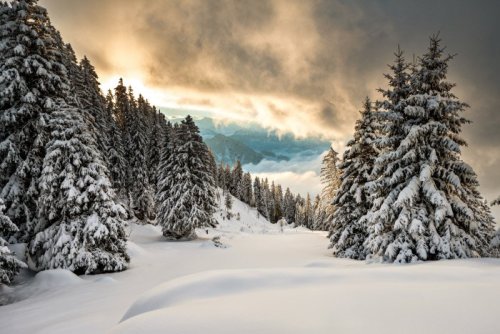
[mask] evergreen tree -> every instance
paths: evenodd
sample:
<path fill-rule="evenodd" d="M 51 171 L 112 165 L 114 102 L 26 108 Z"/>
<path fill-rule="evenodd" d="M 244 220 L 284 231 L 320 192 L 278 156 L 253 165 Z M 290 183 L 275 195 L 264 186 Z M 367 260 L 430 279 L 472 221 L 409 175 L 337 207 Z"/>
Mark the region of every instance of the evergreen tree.
<path fill-rule="evenodd" d="M 322 230 L 323 226 L 327 225 L 326 224 L 325 222 L 326 216 L 326 210 L 324 206 L 320 195 L 316 195 L 313 206 L 313 216 L 314 214 L 312 228 L 315 230 Z"/>
<path fill-rule="evenodd" d="M 285 219 L 286 219 L 288 223 L 293 223 L 295 220 L 295 216 L 296 202 L 294 197 L 289 188 L 287 188 L 285 192 L 284 198 L 283 201 L 283 215 Z"/>
<path fill-rule="evenodd" d="M 111 91 L 108 91 L 106 98 L 106 116 L 108 127 L 107 131 L 108 135 L 108 143 L 107 150 L 105 154 L 107 156 L 108 166 L 113 187 L 116 191 L 119 199 L 124 200 L 127 192 L 125 180 L 126 176 L 126 167 L 125 156 L 122 133 L 118 125 L 114 119 L 113 112 L 114 114 L 114 98 Z"/>
<path fill-rule="evenodd" d="M 371 175 L 374 163 L 378 153 L 375 147 L 377 123 L 377 115 L 373 112 L 370 100 L 367 97 L 360 119 L 356 122 L 354 139 L 349 142 L 340 165 L 341 179 L 341 185 L 334 198 L 335 209 L 331 226 L 330 237 L 331 242 L 330 246 L 335 256 L 356 259 L 364 259 L 366 254 L 363 244 L 366 238 L 366 227 L 360 219 L 369 211 L 371 204 L 367 184 L 371 179 Z"/>
<path fill-rule="evenodd" d="M 275 190 L 275 186 L 274 181 L 271 181 L 271 185 L 265 187 L 266 197 L 265 195 L 266 202 L 266 206 L 268 214 L 267 215 L 268 218 L 271 223 L 274 224 L 277 222 L 276 215 Z"/>
<path fill-rule="evenodd" d="M 37 182 L 44 154 L 44 146 L 48 139 L 45 129 L 47 115 L 54 110 L 55 103 L 58 99 L 65 98 L 69 87 L 64 65 L 60 62 L 62 50 L 58 47 L 46 10 L 36 4 L 35 0 L 15 0 L 9 5 L 2 6 L 0 10 L 0 194 L 6 207 L 6 214 L 19 229 L 14 239 L 21 241 L 28 241 L 32 234 L 33 227 L 36 223 L 36 211 L 38 195 Z"/>
<path fill-rule="evenodd" d="M 242 199 L 243 202 L 251 206 L 255 205 L 254 204 L 252 186 L 252 179 L 251 174 L 247 172 L 243 176 L 242 183 L 241 181 L 240 191 Z"/>
<path fill-rule="evenodd" d="M 165 131 L 165 126 L 166 121 L 164 116 L 153 107 L 148 105 L 147 109 L 149 116 L 149 125 L 150 131 L 145 130 L 148 142 L 146 146 L 146 161 L 149 186 L 156 193 L 157 179 L 157 173 L 160 157 L 160 151 L 161 145 Z"/>
<path fill-rule="evenodd" d="M 231 171 L 230 166 L 226 164 L 224 170 L 224 175 L 223 179 L 225 180 L 224 189 L 227 189 L 225 190 L 230 191 L 231 185 Z"/>
<path fill-rule="evenodd" d="M 225 195 L 224 201 L 225 203 L 226 211 L 229 213 L 232 208 L 232 204 L 233 202 L 231 194 L 228 192 L 226 192 Z"/>
<path fill-rule="evenodd" d="M 223 190 L 223 192 L 225 192 L 229 189 L 226 188 L 226 181 L 225 168 L 223 164 L 219 164 L 217 167 L 217 186 Z"/>
<path fill-rule="evenodd" d="M 375 163 L 378 178 L 375 184 L 376 193 L 372 210 L 366 217 L 369 234 L 365 244 L 370 253 L 390 262 L 410 262 L 420 260 L 463 258 L 486 255 L 489 241 L 493 232 L 492 216 L 485 209 L 482 199 L 477 189 L 478 185 L 477 178 L 472 168 L 461 160 L 461 147 L 466 143 L 460 136 L 462 125 L 469 123 L 461 114 L 468 105 L 458 100 L 451 90 L 454 85 L 446 81 L 448 63 L 454 56 L 445 56 L 438 37 L 434 36 L 430 41 L 428 52 L 419 58 L 418 67 L 411 76 L 411 94 L 399 102 L 396 108 L 402 116 L 398 121 L 401 137 L 389 132 L 387 142 L 393 142 L 396 149 L 384 151 Z"/>
<path fill-rule="evenodd" d="M 190 239 L 195 237 L 195 228 L 213 227 L 217 224 L 213 216 L 216 205 L 215 184 L 209 164 L 209 152 L 207 147 L 203 142 L 198 129 L 190 115 L 183 122 L 172 131 L 172 135 L 161 159 L 159 171 L 159 178 L 157 198 L 158 208 L 157 220 L 162 227 L 163 235 L 169 239 Z"/>
<path fill-rule="evenodd" d="M 18 229 L 4 213 L 5 206 L 2 199 L 0 199 L 0 285 L 5 284 L 9 285 L 20 270 L 22 268 L 26 267 L 26 265 L 15 257 L 8 248 L 6 239 L 10 235 L 18 231 Z"/>
<path fill-rule="evenodd" d="M 333 219 L 333 215 L 336 207 L 333 204 L 336 193 L 340 186 L 340 172 L 336 166 L 339 162 L 338 153 L 331 147 L 323 159 L 320 175 L 322 183 L 324 185 L 321 196 L 321 201 L 322 215 L 324 212 L 324 217 L 321 218 L 321 222 L 317 219 L 315 229 L 322 230 L 330 230 L 331 228 L 330 224 Z"/>
<path fill-rule="evenodd" d="M 41 270 L 61 268 L 84 274 L 126 270 L 129 259 L 126 253 L 126 235 L 122 218 L 125 211 L 113 201 L 114 194 L 107 176 L 107 172 L 94 139 L 84 123 L 82 115 L 75 109 L 64 104 L 62 99 L 48 119 L 48 128 L 51 138 L 47 146 L 47 153 L 44 160 L 39 181 L 40 195 L 37 205 L 38 222 L 35 236 L 28 246 L 28 252 L 34 270 Z"/>
<path fill-rule="evenodd" d="M 275 220 L 276 222 L 283 217 L 283 194 L 281 185 L 278 185 L 273 188 L 274 189 L 273 193 L 274 201 L 274 214 Z"/>
<path fill-rule="evenodd" d="M 308 192 L 303 207 L 304 222 L 304 226 L 310 229 L 313 229 L 314 219 L 314 207 L 312 201 L 311 202 L 311 197 L 309 193 Z"/>
<path fill-rule="evenodd" d="M 128 162 L 127 175 L 127 182 L 129 190 L 130 206 L 136 218 L 143 222 L 154 218 L 154 194 L 150 183 L 150 179 L 148 174 L 149 170 L 147 164 L 146 148 L 147 144 L 145 117 L 148 107 L 147 101 L 140 94 L 138 100 L 135 99 L 132 88 L 128 88 L 128 106 L 125 117 L 126 127 L 125 147 L 131 152 Z"/>
<path fill-rule="evenodd" d="M 98 80 L 98 76 L 93 66 L 90 62 L 87 57 L 83 57 L 78 67 L 80 79 L 76 82 L 76 93 L 79 103 L 79 109 L 83 112 L 87 122 L 89 123 L 93 132 L 97 134 L 96 139 L 97 147 L 101 153 L 107 166 L 110 165 L 107 154 L 111 144 L 109 136 L 109 128 L 113 125 L 109 124 L 114 121 L 107 112 L 106 107 L 106 100 L 101 93 L 100 84 Z"/>
<path fill-rule="evenodd" d="M 242 168 L 241 163 L 238 159 L 231 173 L 231 177 L 230 192 L 234 196 L 240 200 L 242 200 L 242 189 L 241 185 L 243 177 L 243 172 Z"/>
<path fill-rule="evenodd" d="M 260 214 L 267 218 L 267 211 L 264 197 L 263 186 L 261 183 L 261 180 L 257 177 L 255 177 L 254 184 L 254 191 L 255 205 L 257 209 Z"/>
<path fill-rule="evenodd" d="M 295 226 L 306 226 L 306 219 L 305 204 L 305 200 L 298 194 L 295 201 L 296 205 L 295 210 L 295 215 L 294 219 L 295 223 Z"/>

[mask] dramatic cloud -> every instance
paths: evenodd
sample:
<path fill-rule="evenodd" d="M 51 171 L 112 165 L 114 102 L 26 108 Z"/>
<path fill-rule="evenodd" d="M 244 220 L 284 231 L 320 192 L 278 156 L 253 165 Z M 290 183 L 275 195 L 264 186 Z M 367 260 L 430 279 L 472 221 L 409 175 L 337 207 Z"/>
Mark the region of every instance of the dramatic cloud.
<path fill-rule="evenodd" d="M 269 128 L 293 132 L 299 136 L 321 135 L 343 143 L 351 134 L 357 111 L 366 95 L 377 99 L 376 88 L 385 84 L 382 74 L 391 60 L 393 51 L 399 43 L 409 59 L 425 51 L 428 36 L 439 31 L 450 53 L 460 53 L 450 66 L 450 79 L 458 83 L 456 94 L 472 106 L 467 116 L 475 122 L 464 130 L 471 147 L 465 150 L 465 158 L 478 170 L 485 194 L 489 197 L 500 191 L 500 130 L 500 104 L 498 96 L 500 85 L 500 40 L 498 36 L 500 3 L 493 1 L 417 1 L 382 0 L 376 1 L 346 1 L 316 0 L 306 1 L 148 0 L 121 1 L 117 0 L 42 0 L 41 4 L 47 7 L 55 24 L 80 55 L 87 54 L 96 66 L 105 87 L 112 87 L 120 75 L 161 107 L 180 108 L 209 112 L 220 118 L 257 121 Z"/>

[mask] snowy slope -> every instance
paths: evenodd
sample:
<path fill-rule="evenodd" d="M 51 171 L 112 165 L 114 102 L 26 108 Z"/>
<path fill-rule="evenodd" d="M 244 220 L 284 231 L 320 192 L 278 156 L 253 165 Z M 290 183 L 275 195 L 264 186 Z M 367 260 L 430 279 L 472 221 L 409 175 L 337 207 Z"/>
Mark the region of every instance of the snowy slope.
<path fill-rule="evenodd" d="M 1 333 L 265 333 L 499 333 L 500 325 L 496 318 L 500 309 L 500 261 L 491 259 L 459 261 L 445 261 L 412 265 L 384 265 L 334 259 L 326 248 L 328 243 L 324 233 L 288 228 L 282 234 L 278 226 L 270 224 L 253 209 L 234 199 L 233 207 L 234 219 L 223 220 L 220 212 L 216 214 L 220 227 L 198 232 L 199 240 L 189 242 L 165 242 L 158 227 L 132 225 L 128 247 L 132 260 L 130 269 L 121 273 L 78 277 L 64 270 L 42 272 L 11 292 L 24 300 L 0 308 Z M 215 247 L 213 237 L 218 237 L 223 247 Z M 238 212 L 241 220 L 235 219 Z"/>

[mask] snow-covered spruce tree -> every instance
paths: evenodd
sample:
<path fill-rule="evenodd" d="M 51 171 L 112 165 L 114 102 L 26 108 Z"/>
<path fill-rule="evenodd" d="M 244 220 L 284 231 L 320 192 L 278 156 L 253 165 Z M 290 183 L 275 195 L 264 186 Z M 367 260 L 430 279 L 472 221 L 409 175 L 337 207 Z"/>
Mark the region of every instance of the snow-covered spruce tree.
<path fill-rule="evenodd" d="M 263 187 L 263 183 L 259 177 L 255 177 L 254 184 L 254 190 L 255 206 L 260 214 L 267 218 L 267 213 L 268 215 L 267 209 L 264 190 Z"/>
<path fill-rule="evenodd" d="M 18 230 L 17 226 L 13 224 L 8 216 L 4 215 L 5 206 L 2 199 L 0 197 L 0 286 L 3 284 L 9 285 L 20 270 L 22 268 L 27 267 L 24 263 L 18 260 L 7 247 L 8 243 L 6 240 L 8 236 L 14 233 Z"/>
<path fill-rule="evenodd" d="M 296 204 L 294 221 L 296 227 L 299 226 L 305 226 L 306 222 L 306 214 L 304 209 L 305 201 L 302 197 L 298 194 L 295 202 Z"/>
<path fill-rule="evenodd" d="M 224 170 L 225 168 L 223 164 L 219 164 L 217 167 L 217 186 L 225 192 L 227 190 L 226 187 L 226 181 L 225 174 Z"/>
<path fill-rule="evenodd" d="M 226 183 L 225 184 L 225 189 L 228 191 L 230 191 L 231 185 L 231 169 L 229 165 L 227 163 L 225 166 L 224 172 L 225 176 L 224 179 Z"/>
<path fill-rule="evenodd" d="M 217 224 L 213 217 L 216 207 L 216 193 L 214 180 L 211 174 L 208 158 L 209 150 L 203 142 L 198 128 L 189 115 L 180 125 L 174 128 L 167 145 L 163 150 L 159 170 L 158 192 L 156 197 L 158 210 L 157 219 L 162 228 L 163 234 L 167 239 L 177 240 L 184 239 L 191 239 L 196 237 L 195 228 L 213 227 Z"/>
<path fill-rule="evenodd" d="M 114 202 L 114 194 L 107 176 L 108 172 L 97 148 L 94 137 L 90 133 L 81 113 L 65 104 L 64 100 L 60 100 L 49 115 L 47 125 L 51 138 L 47 145 L 42 171 L 39 180 L 40 195 L 37 205 L 38 222 L 34 239 L 28 245 L 29 264 L 36 270 L 42 270 L 59 268 L 68 269 L 79 274 L 87 274 L 126 270 L 129 259 L 126 253 L 126 235 L 123 218 L 125 211 L 122 207 Z"/>
<path fill-rule="evenodd" d="M 283 201 L 283 215 L 285 219 L 286 219 L 288 223 L 292 223 L 295 221 L 295 217 L 296 203 L 295 198 L 291 192 L 289 188 L 287 188 L 285 192 L 284 198 Z"/>
<path fill-rule="evenodd" d="M 232 208 L 232 197 L 230 193 L 228 192 L 225 193 L 224 201 L 226 209 L 226 212 L 229 213 Z"/>
<path fill-rule="evenodd" d="M 339 167 L 341 184 L 334 198 L 335 210 L 331 224 L 330 237 L 331 243 L 329 247 L 333 249 L 333 254 L 338 257 L 357 259 L 364 259 L 366 254 L 363 244 L 366 238 L 366 228 L 361 219 L 369 210 L 371 204 L 366 184 L 370 179 L 375 158 L 378 153 L 374 146 L 377 135 L 377 119 L 376 112 L 372 111 L 371 101 L 367 97 L 361 114 L 361 118 L 356 121 L 354 139 L 348 142 L 346 151 L 344 152 L 342 161 Z"/>
<path fill-rule="evenodd" d="M 376 161 L 376 170 L 380 171 L 375 185 L 377 190 L 372 210 L 366 217 L 368 228 L 368 236 L 365 245 L 370 254 L 389 262 L 411 262 L 421 260 L 430 260 L 473 257 L 486 255 L 493 230 L 493 222 L 490 214 L 486 210 L 478 189 L 477 177 L 471 167 L 461 160 L 461 147 L 466 143 L 460 136 L 462 125 L 468 122 L 461 114 L 468 105 L 459 101 L 451 91 L 454 85 L 446 81 L 448 63 L 454 56 L 445 56 L 438 37 L 434 36 L 430 41 L 430 45 L 426 54 L 419 58 L 418 66 L 411 78 L 411 91 L 409 96 L 399 102 L 397 106 L 402 112 L 403 119 L 398 120 L 403 139 L 388 137 L 388 141 L 394 140 L 395 151 L 384 151 Z"/>
<path fill-rule="evenodd" d="M 113 114 L 114 106 L 114 98 L 112 92 L 108 91 L 106 98 L 106 113 L 105 117 L 108 121 L 106 122 L 108 127 L 106 131 L 108 135 L 108 143 L 106 155 L 108 163 L 108 167 L 112 184 L 119 200 L 125 201 L 127 197 L 127 192 L 125 180 L 126 174 L 126 168 L 125 153 L 123 145 L 122 132 L 114 118 Z"/>
<path fill-rule="evenodd" d="M 255 206 L 254 202 L 252 186 L 252 179 L 251 174 L 247 172 L 243 175 L 243 179 L 241 185 L 242 201 L 247 204 L 251 206 Z"/>
<path fill-rule="evenodd" d="M 130 204 L 133 213 L 138 220 L 144 222 L 154 217 L 154 195 L 153 190 L 149 182 L 146 151 L 147 141 L 145 118 L 148 107 L 148 102 L 140 95 L 137 101 L 133 94 L 132 88 L 128 88 L 128 105 L 125 116 L 126 126 L 124 130 L 126 134 L 125 142 L 125 146 L 130 153 L 130 157 L 127 160 L 128 164 L 127 173 L 127 182 L 129 190 Z"/>
<path fill-rule="evenodd" d="M 271 181 L 271 185 L 266 187 L 265 186 L 266 195 L 265 197 L 267 201 L 268 218 L 271 223 L 273 224 L 277 222 L 275 212 L 276 214 L 276 210 L 275 195 L 274 197 L 275 191 L 275 186 L 274 181 Z"/>
<path fill-rule="evenodd" d="M 315 230 L 322 230 L 324 226 L 328 225 L 325 221 L 327 218 L 327 212 L 324 204 L 322 200 L 320 195 L 316 195 L 313 206 L 313 210 L 314 214 L 312 228 Z"/>
<path fill-rule="evenodd" d="M 240 160 L 237 160 L 235 165 L 231 173 L 231 178 L 230 193 L 234 196 L 240 200 L 242 200 L 242 195 L 243 190 L 241 185 L 243 178 L 243 173 L 242 166 Z"/>
<path fill-rule="evenodd" d="M 309 193 L 307 193 L 307 194 L 304 205 L 304 226 L 310 229 L 313 229 L 314 221 L 314 209 L 313 202 Z"/>
<path fill-rule="evenodd" d="M 272 192 L 274 200 L 274 218 L 276 222 L 283 217 L 283 194 L 281 185 L 277 185 L 272 187 Z"/>
<path fill-rule="evenodd" d="M 46 10 L 39 6 L 35 0 L 14 0 L 9 5 L 3 4 L 0 8 L 0 195 L 4 200 L 6 214 L 19 229 L 13 238 L 18 241 L 25 242 L 31 238 L 36 220 L 36 211 L 38 196 L 37 180 L 40 173 L 47 137 L 45 129 L 47 115 L 54 109 L 53 105 L 56 100 L 64 98 L 68 87 L 65 68 L 60 61 L 62 52 L 57 45 L 54 30 L 50 23 Z"/>
<path fill-rule="evenodd" d="M 79 67 L 79 78 L 76 82 L 76 95 L 80 104 L 80 108 L 84 113 L 86 120 L 97 134 L 96 139 L 97 147 L 101 153 L 107 166 L 111 166 L 107 153 L 109 152 L 111 143 L 110 133 L 110 129 L 113 125 L 114 121 L 106 108 L 106 100 L 102 95 L 97 73 L 87 57 L 84 57 L 80 62 Z"/>
<path fill-rule="evenodd" d="M 322 216 L 321 220 L 316 220 L 316 224 L 315 229 L 320 230 L 330 230 L 330 225 L 333 219 L 333 215 L 336 207 L 333 204 L 335 195 L 341 184 L 340 177 L 340 172 L 337 167 L 339 162 L 338 153 L 331 147 L 323 159 L 320 175 L 322 183 L 324 186 L 321 195 L 321 200 Z"/>

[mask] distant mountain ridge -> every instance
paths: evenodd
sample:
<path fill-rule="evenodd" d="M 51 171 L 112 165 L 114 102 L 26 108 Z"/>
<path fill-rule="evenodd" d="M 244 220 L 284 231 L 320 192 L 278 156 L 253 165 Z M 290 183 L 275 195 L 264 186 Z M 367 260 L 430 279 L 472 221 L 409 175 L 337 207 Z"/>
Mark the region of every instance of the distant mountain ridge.
<path fill-rule="evenodd" d="M 297 139 L 291 134 L 285 134 L 279 137 L 275 132 L 267 130 L 256 124 L 246 125 L 241 125 L 234 123 L 220 124 L 216 123 L 213 119 L 205 117 L 196 121 L 204 140 L 213 152 L 219 162 L 223 162 L 232 165 L 238 160 L 245 164 L 257 164 L 263 160 L 287 161 L 299 155 L 306 157 L 319 155 L 330 147 L 331 142 L 318 138 Z"/>
<path fill-rule="evenodd" d="M 264 159 L 264 155 L 255 151 L 243 143 L 229 137 L 217 133 L 210 137 L 205 139 L 204 139 L 206 143 L 215 155 L 217 160 L 231 165 L 238 160 L 245 164 L 251 163 L 253 164 L 257 164 Z"/>

